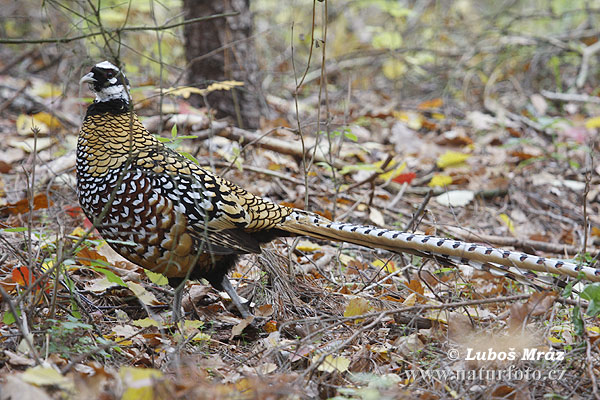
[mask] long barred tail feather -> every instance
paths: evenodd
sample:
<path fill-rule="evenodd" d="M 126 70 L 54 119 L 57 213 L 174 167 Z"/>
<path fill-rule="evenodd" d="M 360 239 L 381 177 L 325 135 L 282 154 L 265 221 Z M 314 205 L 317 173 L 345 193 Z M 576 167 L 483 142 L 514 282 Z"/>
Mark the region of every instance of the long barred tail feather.
<path fill-rule="evenodd" d="M 521 275 L 527 279 L 546 281 L 535 272 L 550 273 L 575 277 L 582 277 L 591 281 L 600 281 L 600 268 L 595 268 L 588 265 L 537 256 L 515 251 L 504 250 L 488 246 L 451 239 L 385 229 L 376 227 L 334 222 L 316 214 L 299 210 L 295 210 L 276 228 L 292 233 L 320 239 L 351 243 L 372 248 L 384 249 L 398 253 L 407 253 L 448 262 L 455 265 L 468 265 L 481 270 L 486 270 L 495 274 L 500 274 L 516 279 Z"/>

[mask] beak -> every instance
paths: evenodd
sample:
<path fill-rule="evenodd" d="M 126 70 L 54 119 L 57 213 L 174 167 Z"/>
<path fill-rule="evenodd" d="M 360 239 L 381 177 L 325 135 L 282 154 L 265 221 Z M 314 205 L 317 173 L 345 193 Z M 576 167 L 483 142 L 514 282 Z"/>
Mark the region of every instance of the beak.
<path fill-rule="evenodd" d="M 94 74 L 95 73 L 91 72 L 82 77 L 79 83 L 81 84 L 79 85 L 86 83 L 92 83 L 96 82 L 96 79 L 94 78 Z"/>

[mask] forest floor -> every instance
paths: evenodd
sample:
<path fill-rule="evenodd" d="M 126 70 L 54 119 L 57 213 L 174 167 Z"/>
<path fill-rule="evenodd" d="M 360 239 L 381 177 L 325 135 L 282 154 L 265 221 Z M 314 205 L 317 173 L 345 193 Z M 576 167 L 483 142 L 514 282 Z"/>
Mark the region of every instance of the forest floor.
<path fill-rule="evenodd" d="M 119 257 L 94 230 L 79 208 L 75 186 L 75 150 L 78 128 L 86 107 L 87 88 L 79 92 L 74 80 L 65 93 L 36 72 L 18 78 L 6 70 L 0 77 L 2 96 L 0 100 L 0 292 L 3 302 L 0 311 L 0 399 L 17 398 L 171 399 L 208 398 L 274 399 L 279 398 L 393 399 L 486 398 L 591 398 L 598 395 L 600 321 L 597 317 L 600 286 L 565 278 L 536 287 L 466 267 L 451 268 L 417 257 L 305 238 L 276 240 L 264 247 L 263 254 L 244 256 L 230 276 L 235 288 L 253 304 L 254 321 L 242 320 L 226 295 L 201 282 L 187 282 L 184 300 L 185 321 L 176 327 L 171 321 L 173 290 L 160 278 Z M 455 238 L 554 258 L 595 262 L 600 236 L 600 183 L 597 155 L 600 107 L 597 103 L 557 100 L 534 92 L 521 99 L 527 112 L 512 114 L 499 103 L 494 112 L 475 105 L 451 105 L 441 98 L 424 98 L 409 106 L 365 89 L 328 99 L 330 106 L 320 109 L 325 122 L 297 128 L 299 120 L 314 112 L 320 101 L 316 96 L 299 98 L 301 116 L 296 116 L 294 98 L 266 96 L 276 114 L 256 132 L 232 129 L 227 122 L 212 120 L 205 109 L 193 109 L 183 97 L 169 97 L 169 110 L 160 116 L 153 86 L 135 87 L 143 80 L 130 76 L 137 111 L 154 134 L 164 121 L 163 134 L 170 146 L 193 155 L 199 162 L 251 192 L 288 205 L 315 211 L 335 220 Z"/>

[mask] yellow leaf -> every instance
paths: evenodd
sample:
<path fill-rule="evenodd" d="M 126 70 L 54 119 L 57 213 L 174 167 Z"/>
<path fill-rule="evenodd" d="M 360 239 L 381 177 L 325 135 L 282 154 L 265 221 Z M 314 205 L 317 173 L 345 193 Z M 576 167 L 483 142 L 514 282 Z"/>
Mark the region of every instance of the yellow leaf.
<path fill-rule="evenodd" d="M 586 128 L 589 129 L 600 128 L 600 116 L 596 116 L 598 117 L 593 117 L 586 120 L 585 125 Z"/>
<path fill-rule="evenodd" d="M 379 177 L 383 180 L 388 181 L 386 180 L 392 179 L 400 175 L 402 172 L 406 167 L 406 163 L 404 161 L 401 165 L 385 173 L 379 175 Z M 392 166 L 396 165 L 396 162 L 397 161 L 393 160 L 389 163 L 387 168 L 394 167 Z M 379 168 L 383 165 L 383 161 L 379 161 L 373 164 L 375 165 L 375 166 Z"/>
<path fill-rule="evenodd" d="M 298 250 L 306 252 L 310 252 L 315 251 L 321 249 L 321 246 L 315 243 L 311 242 L 307 240 L 300 240 L 297 246 L 296 247 Z"/>
<path fill-rule="evenodd" d="M 388 273 L 392 273 L 396 271 L 396 266 L 394 262 L 390 260 L 390 261 L 385 262 L 380 259 L 377 259 L 370 263 L 375 267 L 380 269 L 382 268 Z"/>
<path fill-rule="evenodd" d="M 514 224 L 513 223 L 511 219 L 507 214 L 503 213 L 501 213 L 498 217 L 500 221 L 504 223 L 508 228 L 511 233 L 514 234 L 515 232 Z"/>
<path fill-rule="evenodd" d="M 199 332 L 194 335 L 191 340 L 196 342 L 207 341 L 211 340 L 211 336 L 210 335 L 205 333 Z"/>
<path fill-rule="evenodd" d="M 149 368 L 123 367 L 119 371 L 120 376 L 126 389 L 121 398 L 123 400 L 151 400 L 155 399 L 154 387 L 157 379 L 163 378 L 162 372 L 158 370 Z"/>
<path fill-rule="evenodd" d="M 334 357 L 333 355 L 329 355 L 324 358 L 322 363 L 317 368 L 319 371 L 328 372 L 330 373 L 336 371 L 343 372 L 347 371 L 350 363 L 350 360 L 344 357 Z M 312 360 L 313 363 L 317 362 L 321 356 L 317 353 Z"/>
<path fill-rule="evenodd" d="M 38 386 L 57 386 L 66 389 L 72 386 L 72 382 L 61 374 L 60 372 L 51 367 L 45 367 L 40 365 L 35 367 L 29 368 L 21 375 L 21 379 L 26 382 Z"/>
<path fill-rule="evenodd" d="M 462 163 L 472 155 L 453 151 L 448 151 L 440 156 L 437 161 L 437 166 L 442 169 L 451 166 L 457 165 Z"/>
<path fill-rule="evenodd" d="M 409 128 L 414 130 L 418 130 L 422 127 L 424 119 L 422 115 L 416 112 L 412 111 L 394 111 L 392 113 L 395 118 L 400 121 L 405 123 Z"/>
<path fill-rule="evenodd" d="M 86 232 L 83 228 L 79 227 L 76 227 L 70 234 L 71 236 L 82 237 L 83 237 Z"/>
<path fill-rule="evenodd" d="M 156 298 L 152 293 L 147 291 L 143 286 L 137 283 L 133 282 L 127 282 L 127 286 L 136 296 L 143 303 L 147 305 L 155 305 L 160 304 Z"/>
<path fill-rule="evenodd" d="M 140 319 L 132 321 L 132 324 L 139 327 L 144 328 L 152 326 L 159 327 L 163 326 L 159 323 L 159 322 L 153 319 L 149 318 L 142 318 L 144 319 Z"/>
<path fill-rule="evenodd" d="M 363 298 L 357 297 L 351 299 L 348 304 L 344 312 L 344 317 L 351 317 L 368 313 L 371 309 L 371 306 L 368 300 Z"/>
<path fill-rule="evenodd" d="M 431 180 L 428 184 L 428 186 L 433 187 L 438 187 L 436 186 L 442 187 L 447 186 L 451 184 L 453 180 L 451 176 L 445 175 L 434 175 Z"/>
<path fill-rule="evenodd" d="M 350 262 L 355 260 L 355 258 L 347 255 L 345 254 L 340 254 L 339 257 L 339 261 L 343 264 L 341 265 L 347 266 Z"/>
<path fill-rule="evenodd" d="M 550 342 L 560 344 L 560 343 L 564 343 L 564 341 L 560 339 L 553 336 L 548 336 L 547 338 Z"/>
<path fill-rule="evenodd" d="M 402 77 L 406 73 L 407 69 L 406 64 L 398 60 L 391 58 L 389 58 L 383 62 L 382 68 L 382 72 L 385 77 L 390 80 L 396 80 Z"/>
<path fill-rule="evenodd" d="M 417 298 L 417 294 L 415 293 L 411 293 L 403 302 L 402 304 L 406 306 L 414 306 L 416 303 Z"/>
<path fill-rule="evenodd" d="M 49 127 L 44 123 L 37 120 L 32 116 L 24 114 L 20 114 L 17 119 L 16 124 L 17 133 L 20 135 L 33 135 L 33 129 L 38 129 L 40 134 L 45 134 L 49 133 Z"/>
<path fill-rule="evenodd" d="M 43 98 L 58 97 L 62 95 L 62 91 L 60 87 L 49 83 L 43 82 L 34 82 L 33 86 L 31 90 L 32 94 L 36 95 Z"/>
<path fill-rule="evenodd" d="M 45 112 L 38 112 L 40 113 L 33 114 L 33 118 L 37 121 L 46 125 L 51 129 L 58 128 L 62 126 L 61 124 L 56 117 L 49 113 Z"/>
<path fill-rule="evenodd" d="M 374 36 L 372 40 L 373 47 L 377 49 L 383 49 L 396 50 L 402 46 L 402 37 L 399 32 L 391 31 L 382 31 Z"/>
<path fill-rule="evenodd" d="M 184 329 L 195 330 L 200 328 L 204 326 L 204 322 L 199 320 L 185 320 L 184 323 Z"/>

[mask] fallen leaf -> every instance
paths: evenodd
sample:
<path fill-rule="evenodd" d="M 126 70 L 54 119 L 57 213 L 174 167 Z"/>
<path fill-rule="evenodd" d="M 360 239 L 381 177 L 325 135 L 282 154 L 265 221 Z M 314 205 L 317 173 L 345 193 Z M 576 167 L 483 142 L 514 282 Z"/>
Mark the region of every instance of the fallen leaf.
<path fill-rule="evenodd" d="M 265 318 L 270 316 L 274 313 L 273 306 L 270 304 L 266 304 L 255 308 L 255 316 Z"/>
<path fill-rule="evenodd" d="M 136 296 L 141 302 L 147 305 L 156 305 L 160 303 L 152 293 L 147 291 L 143 286 L 137 283 L 133 282 L 127 282 L 127 286 Z"/>
<path fill-rule="evenodd" d="M 405 183 L 410 184 L 415 177 L 416 179 L 416 173 L 412 172 L 408 172 L 408 173 L 399 174 L 399 175 L 392 179 L 392 181 L 393 181 L 400 184 Z"/>
<path fill-rule="evenodd" d="M 231 336 L 231 340 L 232 339 L 242 334 L 242 333 L 247 326 L 251 324 L 254 319 L 254 316 L 250 316 L 242 320 L 236 325 L 232 328 Z"/>
<path fill-rule="evenodd" d="M 428 184 L 428 186 L 433 187 L 442 187 L 450 185 L 453 181 L 453 177 L 446 175 L 434 175 Z"/>
<path fill-rule="evenodd" d="M 385 226 L 385 220 L 383 214 L 378 210 L 374 207 L 370 207 L 369 219 L 376 225 L 381 226 Z"/>
<path fill-rule="evenodd" d="M 0 388 L 0 399 L 4 400 L 17 399 L 25 399 L 48 400 L 53 399 L 45 391 L 33 385 L 28 383 L 16 376 L 6 374 Z"/>
<path fill-rule="evenodd" d="M 29 199 L 25 198 L 14 203 L 8 204 L 1 208 L 0 209 L 0 215 L 13 215 L 22 214 L 26 213 L 30 211 Z M 33 210 L 45 209 L 53 205 L 52 201 L 50 201 L 45 193 L 41 193 L 34 196 L 33 203 Z"/>
<path fill-rule="evenodd" d="M 73 387 L 72 382 L 55 369 L 51 367 L 45 367 L 41 365 L 35 367 L 29 368 L 21 375 L 23 381 L 39 386 L 57 386 L 67 390 Z"/>
<path fill-rule="evenodd" d="M 592 117 L 587 119 L 585 122 L 585 126 L 587 129 L 591 129 L 600 128 L 600 116 L 595 116 L 597 117 Z"/>
<path fill-rule="evenodd" d="M 438 167 L 443 169 L 452 166 L 458 165 L 464 163 L 472 155 L 453 151 L 448 151 L 442 155 L 437 159 L 436 164 Z"/>
<path fill-rule="evenodd" d="M 343 372 L 347 371 L 350 364 L 350 360 L 344 357 L 334 357 L 333 355 L 329 355 L 324 358 L 322 362 L 317 368 L 320 371 L 327 372 L 331 373 L 336 371 Z M 312 362 L 315 363 L 320 359 L 321 355 L 317 354 L 313 357 Z"/>
<path fill-rule="evenodd" d="M 33 152 L 34 146 L 37 152 L 44 150 L 51 146 L 54 142 L 54 139 L 50 137 L 41 137 L 37 138 L 28 138 L 24 140 L 10 140 L 8 144 L 12 147 L 22 150 L 29 153 Z"/>
<path fill-rule="evenodd" d="M 421 103 L 416 107 L 420 110 L 426 110 L 434 108 L 441 108 L 443 105 L 443 99 L 439 98 L 433 98 L 435 99 L 428 100 Z"/>
<path fill-rule="evenodd" d="M 48 126 L 44 123 L 34 118 L 34 116 L 22 114 L 17 117 L 16 124 L 16 132 L 20 135 L 26 136 L 34 134 L 34 130 L 38 129 L 38 134 L 48 134 L 50 130 Z"/>
<path fill-rule="evenodd" d="M 371 309 L 371 306 L 368 300 L 360 297 L 355 297 L 350 300 L 344 312 L 344 317 L 351 317 L 368 313 Z"/>
<path fill-rule="evenodd" d="M 299 251 L 308 252 L 312 252 L 318 250 L 322 248 L 321 246 L 308 240 L 300 240 L 297 246 L 296 247 Z"/>
<path fill-rule="evenodd" d="M 524 303 L 515 303 L 510 306 L 510 314 L 507 323 L 509 330 L 514 332 L 522 329 L 523 325 L 526 321 L 528 317 L 539 316 L 547 313 L 553 305 L 557 296 L 556 292 L 550 291 L 534 292 Z"/>
<path fill-rule="evenodd" d="M 499 220 L 507 226 L 511 234 L 515 235 L 515 230 L 514 225 L 512 220 L 507 214 L 503 213 L 501 213 L 498 217 Z"/>
<path fill-rule="evenodd" d="M 125 390 L 120 400 L 150 400 L 158 398 L 154 389 L 157 381 L 163 377 L 163 373 L 159 370 L 148 368 L 122 367 L 119 371 L 119 375 L 122 379 Z"/>
<path fill-rule="evenodd" d="M 452 190 L 435 197 L 436 202 L 444 206 L 449 207 L 460 207 L 465 206 L 470 203 L 473 199 L 475 195 L 473 191 L 467 190 Z"/>

